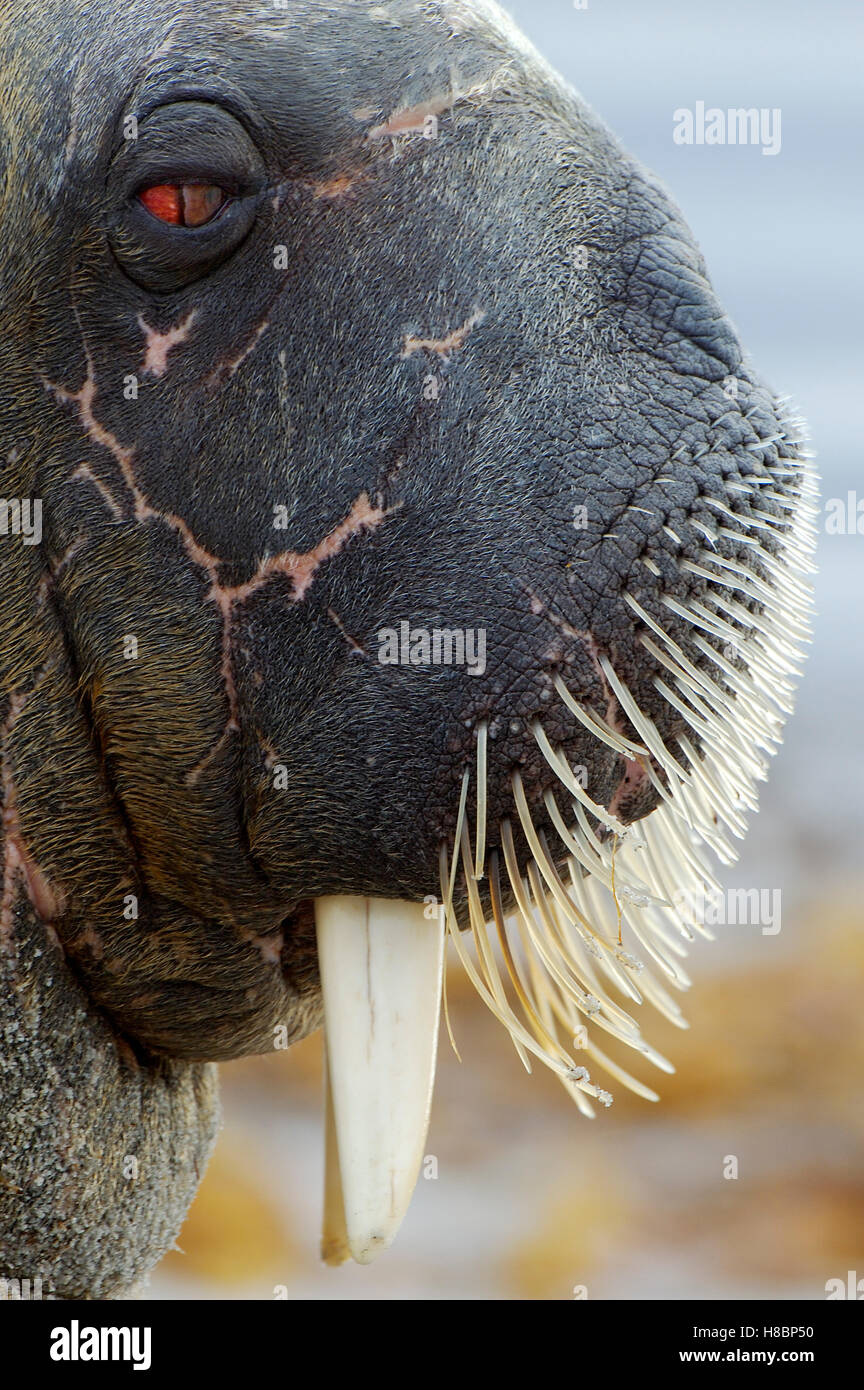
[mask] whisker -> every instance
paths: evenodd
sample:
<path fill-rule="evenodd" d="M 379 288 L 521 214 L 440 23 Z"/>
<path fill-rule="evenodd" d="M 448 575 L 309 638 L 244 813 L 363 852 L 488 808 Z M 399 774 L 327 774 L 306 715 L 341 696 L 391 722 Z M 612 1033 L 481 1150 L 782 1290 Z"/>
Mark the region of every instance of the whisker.
<path fill-rule="evenodd" d="M 484 875 L 487 809 L 487 743 L 488 727 L 485 721 L 479 725 L 477 733 L 477 779 L 475 857 L 474 877 L 480 881 Z"/>
<path fill-rule="evenodd" d="M 468 787 L 470 779 L 470 769 L 466 768 L 463 775 L 454 839 L 454 856 L 445 901 L 449 911 L 452 907 L 452 903 L 456 877 L 462 842 L 462 831 L 466 810 Z M 470 875 L 470 860 L 466 858 L 464 866 L 466 880 Z"/>
<path fill-rule="evenodd" d="M 592 710 L 583 709 L 574 698 L 561 678 L 557 676 L 554 683 L 557 691 L 567 707 L 588 730 L 615 751 L 631 758 L 647 754 L 648 750 L 643 746 L 632 741 L 611 728 Z"/>
<path fill-rule="evenodd" d="M 553 749 L 542 727 L 537 720 L 531 724 L 531 730 L 546 760 L 570 792 L 608 828 L 622 835 L 626 834 L 626 827 L 603 807 L 591 799 L 578 782 L 562 754 Z"/>

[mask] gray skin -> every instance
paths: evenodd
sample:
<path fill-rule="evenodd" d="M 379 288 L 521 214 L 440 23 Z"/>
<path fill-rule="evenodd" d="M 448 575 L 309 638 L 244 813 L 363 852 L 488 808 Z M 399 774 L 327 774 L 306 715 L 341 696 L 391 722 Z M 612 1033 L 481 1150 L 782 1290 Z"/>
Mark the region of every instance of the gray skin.
<path fill-rule="evenodd" d="M 510 775 L 517 768 L 543 827 L 542 792 L 555 781 L 527 728 L 535 717 L 587 774 L 589 794 L 628 823 L 649 813 L 658 797 L 646 776 L 575 722 L 552 690 L 558 672 L 585 704 L 614 719 L 597 654 L 606 653 L 669 743 L 686 726 L 658 693 L 625 588 L 687 648 L 689 628 L 660 605 L 661 592 L 687 599 L 701 584 L 681 561 L 698 557 L 715 498 L 748 513 L 737 484 L 765 466 L 758 442 L 777 435 L 770 457 L 793 457 L 771 394 L 751 372 L 678 209 L 491 3 L 290 0 L 285 10 L 241 0 L 7 0 L 0 10 L 2 215 L 2 496 L 43 499 L 43 543 L 1 540 L 4 858 L 0 1075 L 0 1277 L 45 1278 L 63 1298 L 122 1296 L 172 1242 L 206 1163 L 217 1121 L 212 1061 L 270 1049 L 280 1023 L 292 1042 L 321 1022 L 311 903 L 324 892 L 420 899 L 438 891 L 438 847 L 452 838 L 463 769 L 474 761 L 478 723 L 490 722 L 489 845 L 512 810 Z M 487 669 L 381 665 L 377 633 L 400 625 L 486 630 Z M 160 223 L 137 197 L 142 188 L 199 181 L 223 188 L 230 200 L 213 222 L 193 229 Z"/>

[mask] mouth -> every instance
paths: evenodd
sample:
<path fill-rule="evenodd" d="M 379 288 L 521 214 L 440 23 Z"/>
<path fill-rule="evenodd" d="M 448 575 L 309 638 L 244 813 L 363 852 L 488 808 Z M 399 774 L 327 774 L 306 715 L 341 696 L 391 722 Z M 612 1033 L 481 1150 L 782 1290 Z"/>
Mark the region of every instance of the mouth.
<path fill-rule="evenodd" d="M 510 814 L 488 824 L 489 725 L 478 725 L 474 761 L 464 771 L 452 847 L 440 849 L 440 899 L 419 903 L 356 895 L 320 897 L 314 904 L 326 1032 L 326 1180 L 322 1256 L 328 1263 L 369 1262 L 392 1242 L 407 1209 L 422 1161 L 433 1087 L 446 937 L 481 999 L 506 1029 L 527 1071 L 536 1058 L 553 1071 L 585 1117 L 614 1098 L 596 1079 L 598 1071 L 650 1102 L 660 1097 L 603 1051 L 596 1038 L 605 1032 L 662 1073 L 675 1068 L 645 1040 L 633 1011 L 646 1001 L 679 1029 L 688 1026 L 672 993 L 690 984 L 680 962 L 694 936 L 713 937 L 698 906 L 721 888 L 707 862 L 708 850 L 726 865 L 737 857 L 730 839 L 740 838 L 791 708 L 802 648 L 808 639 L 816 483 L 807 462 L 784 459 L 758 476 L 746 531 L 740 514 L 725 505 L 698 561 L 686 561 L 695 583 L 686 601 L 661 594 L 652 611 L 629 590 L 625 595 L 657 694 L 680 719 L 674 737 L 665 736 L 606 653 L 596 652 L 609 699 L 603 712 L 577 699 L 559 674 L 553 683 L 567 714 L 620 759 L 620 785 L 606 806 L 592 799 L 564 750 L 550 741 L 539 719 L 529 729 L 550 778 L 544 791 L 528 790 L 520 770 L 510 773 Z M 733 525 L 735 543 L 751 538 L 746 562 L 728 557 L 723 542 Z M 646 815 L 634 810 L 649 789 L 655 805 Z M 688 625 L 669 632 L 662 611 Z M 763 512 L 758 495 L 783 505 Z"/>

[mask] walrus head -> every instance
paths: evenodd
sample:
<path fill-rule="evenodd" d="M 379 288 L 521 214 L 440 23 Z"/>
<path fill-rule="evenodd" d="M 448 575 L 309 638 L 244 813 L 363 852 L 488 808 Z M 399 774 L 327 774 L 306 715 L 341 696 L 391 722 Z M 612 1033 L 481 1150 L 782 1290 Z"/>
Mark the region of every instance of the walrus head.
<path fill-rule="evenodd" d="M 333 1099 L 352 1253 L 364 1260 L 393 1234 L 417 1170 L 431 1072 L 444 920 L 480 992 L 526 1052 L 547 1060 L 584 1110 L 606 1098 L 582 1060 L 653 1096 L 595 1046 L 599 1026 L 660 1065 L 628 1010 L 645 997 L 675 1021 L 680 939 L 700 924 L 685 900 L 710 882 L 698 845 L 727 853 L 725 831 L 738 834 L 786 712 L 805 622 L 812 480 L 797 425 L 749 366 L 680 213 L 488 0 L 388 4 L 206 0 L 72 6 L 51 0 L 6 20 L 3 105 L 4 497 L 42 500 L 41 545 L 4 543 L 4 931 L 11 941 L 19 892 L 56 934 L 70 970 L 139 1059 L 225 1059 L 298 1039 L 320 1023 L 323 964 Z"/>

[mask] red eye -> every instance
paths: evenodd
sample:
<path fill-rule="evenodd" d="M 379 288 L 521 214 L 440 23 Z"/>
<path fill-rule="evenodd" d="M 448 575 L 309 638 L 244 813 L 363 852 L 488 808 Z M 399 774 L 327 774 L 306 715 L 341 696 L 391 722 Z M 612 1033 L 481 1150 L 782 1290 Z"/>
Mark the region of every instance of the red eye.
<path fill-rule="evenodd" d="M 216 185 L 191 183 L 182 185 L 167 184 L 154 186 L 141 190 L 138 194 L 139 200 L 155 218 L 167 224 L 190 227 L 198 227 L 212 220 L 229 199 L 224 189 Z"/>

